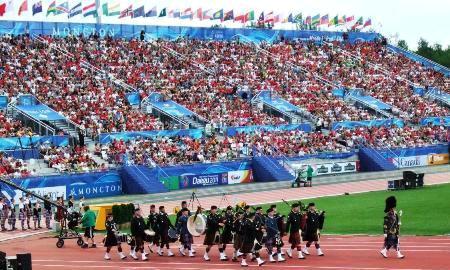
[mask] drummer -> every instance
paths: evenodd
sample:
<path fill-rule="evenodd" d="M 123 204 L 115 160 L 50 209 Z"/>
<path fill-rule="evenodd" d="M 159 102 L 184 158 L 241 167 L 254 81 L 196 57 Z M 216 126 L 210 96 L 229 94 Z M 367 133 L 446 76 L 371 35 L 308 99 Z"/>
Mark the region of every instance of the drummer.
<path fill-rule="evenodd" d="M 187 227 L 189 215 L 189 210 L 186 208 L 182 208 L 180 212 L 181 212 L 181 215 L 178 220 L 178 223 L 176 224 L 177 230 L 180 235 L 180 241 L 182 245 L 179 250 L 179 251 L 182 256 L 186 256 L 185 251 L 188 250 L 189 252 L 189 257 L 193 257 L 195 256 L 192 250 L 192 242 L 193 238 Z"/>
<path fill-rule="evenodd" d="M 117 246 L 118 254 L 120 259 L 122 260 L 126 258 L 127 257 L 122 251 L 121 242 L 117 240 L 118 230 L 117 226 L 114 220 L 113 221 L 113 216 L 112 214 L 108 214 L 105 225 L 107 232 L 104 245 L 107 248 L 104 257 L 105 260 L 110 260 L 111 258 L 109 254 L 113 246 Z"/>

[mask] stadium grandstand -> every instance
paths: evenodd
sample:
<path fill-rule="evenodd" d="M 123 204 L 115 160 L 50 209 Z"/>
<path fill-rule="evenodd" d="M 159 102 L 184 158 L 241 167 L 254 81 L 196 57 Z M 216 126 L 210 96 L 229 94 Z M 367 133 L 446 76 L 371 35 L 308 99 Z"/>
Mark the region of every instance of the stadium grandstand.
<path fill-rule="evenodd" d="M 344 194 L 338 185 L 355 182 L 353 193 L 386 189 L 386 180 L 393 180 L 409 170 L 430 174 L 429 184 L 448 183 L 450 128 L 450 68 L 402 48 L 380 33 L 371 18 L 354 15 L 280 12 L 258 8 L 215 7 L 195 2 L 176 6 L 128 0 L 124 1 L 102 0 L 82 1 L 18 0 L 0 2 L 0 217 L 2 229 L 0 243 L 30 235 L 24 232 L 17 232 L 8 219 L 17 219 L 25 232 L 39 201 L 51 208 L 35 214 L 49 221 L 44 233 L 64 225 L 67 217 L 59 209 L 74 211 L 73 200 L 82 200 L 78 210 L 82 212 L 84 199 L 92 205 L 104 228 L 106 212 L 111 213 L 113 204 L 130 202 L 145 207 L 144 214 L 149 214 L 147 205 L 163 202 L 172 207 L 173 201 L 190 198 L 191 209 L 198 200 L 196 192 L 211 198 L 208 207 L 214 203 L 225 208 L 226 194 L 247 193 L 249 202 L 255 206 L 282 200 L 258 197 L 255 193 L 282 190 L 291 201 L 295 200 L 294 184 L 309 184 L 311 192 L 301 195 L 306 198 Z M 25 212 L 24 200 L 35 205 Z M 63 206 L 72 197 L 72 210 Z M 375 180 L 373 187 L 363 185 Z M 171 215 L 177 210 L 165 209 Z M 65 237 L 60 233 L 58 244 Z"/>

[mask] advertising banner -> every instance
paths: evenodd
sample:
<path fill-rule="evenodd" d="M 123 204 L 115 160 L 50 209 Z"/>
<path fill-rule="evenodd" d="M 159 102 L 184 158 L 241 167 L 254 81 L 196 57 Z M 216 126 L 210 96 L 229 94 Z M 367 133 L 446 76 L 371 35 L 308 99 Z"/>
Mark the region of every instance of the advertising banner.
<path fill-rule="evenodd" d="M 40 120 L 46 121 L 50 121 L 65 120 L 65 117 L 61 115 L 52 109 L 45 105 L 39 104 L 41 105 L 20 105 L 16 106 L 17 109 L 24 112 L 34 118 Z"/>
<path fill-rule="evenodd" d="M 229 171 L 228 174 L 228 184 L 234 184 L 249 183 L 253 182 L 253 177 L 252 170 L 240 170 L 238 171 Z"/>
<path fill-rule="evenodd" d="M 313 176 L 325 175 L 332 174 L 353 173 L 357 172 L 357 161 L 350 161 L 348 162 L 342 162 L 328 163 L 314 164 L 292 163 L 291 164 L 292 168 L 296 170 L 302 170 L 304 171 L 303 176 L 306 176 L 306 170 L 309 164 L 313 169 Z"/>
<path fill-rule="evenodd" d="M 200 129 L 177 129 L 175 130 L 161 130 L 147 131 L 127 132 L 107 133 L 103 133 L 99 135 L 99 140 L 100 144 L 106 144 L 112 142 L 113 140 L 117 140 L 130 141 L 138 139 L 152 139 L 160 137 L 178 137 L 176 136 L 195 138 L 193 139 L 198 139 L 203 137 L 203 131 Z"/>
<path fill-rule="evenodd" d="M 428 155 L 428 165 L 436 165 L 449 164 L 450 158 L 449 159 L 449 154 L 432 154 Z"/>
<path fill-rule="evenodd" d="M 401 168 L 415 167 L 424 166 L 436 165 L 449 164 L 449 153 L 437 154 L 432 153 L 432 154 L 425 155 L 409 156 L 392 159 L 389 161 L 393 162 L 396 167 Z"/>
<path fill-rule="evenodd" d="M 7 108 L 8 102 L 8 97 L 4 95 L 0 95 L 0 109 L 2 109 Z"/>
<path fill-rule="evenodd" d="M 207 174 L 195 175 L 189 174 L 181 175 L 180 178 L 180 188 L 195 188 L 211 186 L 222 185 L 226 185 L 227 183 L 227 174 L 226 172 L 224 173 Z"/>

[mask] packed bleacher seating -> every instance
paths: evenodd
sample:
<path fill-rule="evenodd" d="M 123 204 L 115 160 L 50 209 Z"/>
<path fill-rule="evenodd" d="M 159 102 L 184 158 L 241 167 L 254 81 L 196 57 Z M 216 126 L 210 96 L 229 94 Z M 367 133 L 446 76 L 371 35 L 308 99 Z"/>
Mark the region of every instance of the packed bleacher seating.
<path fill-rule="evenodd" d="M 28 164 L 22 160 L 16 159 L 5 154 L 1 152 L 0 153 L 0 176 L 10 176 L 15 178 L 26 177 L 32 175 L 33 175 L 33 171 L 28 170 Z"/>
<path fill-rule="evenodd" d="M 129 163 L 134 164 L 149 164 L 170 165 L 200 162 L 214 162 L 241 158 L 252 155 L 252 151 L 269 155 L 300 156 L 331 152 L 348 152 L 363 145 L 379 148 L 391 148 L 423 146 L 449 142 L 450 136 L 448 129 L 439 126 L 431 127 L 418 128 L 408 127 L 401 128 L 395 127 L 363 128 L 357 128 L 353 130 L 345 129 L 323 133 L 319 132 L 306 133 L 302 131 L 274 132 L 259 132 L 251 135 L 242 133 L 234 137 L 227 137 L 221 138 L 217 137 L 205 138 L 196 140 L 188 137 L 145 139 L 127 142 L 117 140 L 105 146 L 97 145 L 96 153 L 112 163 L 119 164 Z"/>
<path fill-rule="evenodd" d="M 53 168 L 60 172 L 85 172 L 89 171 L 106 169 L 105 164 L 98 165 L 92 158 L 91 154 L 86 147 L 82 147 L 78 146 L 74 147 L 57 147 L 45 145 L 42 145 L 40 150 L 44 160 L 48 165 L 49 168 Z"/>
<path fill-rule="evenodd" d="M 9 118 L 4 112 L 0 111 L 0 138 L 9 137 L 16 137 L 29 136 L 34 135 L 34 134 L 31 128 L 22 126 L 22 121 Z"/>

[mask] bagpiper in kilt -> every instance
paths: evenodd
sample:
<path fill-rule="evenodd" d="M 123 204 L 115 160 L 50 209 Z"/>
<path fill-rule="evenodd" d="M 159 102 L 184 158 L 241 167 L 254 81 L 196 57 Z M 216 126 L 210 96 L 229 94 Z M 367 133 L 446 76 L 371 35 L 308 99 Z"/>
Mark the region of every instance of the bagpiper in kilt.
<path fill-rule="evenodd" d="M 157 217 L 157 223 L 158 233 L 160 237 L 160 245 L 157 252 L 159 256 L 163 256 L 163 251 L 164 245 L 168 251 L 168 256 L 173 258 L 174 254 L 170 249 L 169 242 L 170 244 L 170 239 L 168 234 L 169 228 L 174 228 L 166 212 L 165 211 L 165 207 L 160 205 L 159 209 L 159 213 Z"/>
<path fill-rule="evenodd" d="M 237 257 L 238 257 L 242 254 L 239 254 L 239 250 L 241 249 L 242 245 L 243 238 L 244 232 L 244 225 L 245 221 L 244 216 L 244 212 L 240 211 L 236 213 L 236 218 L 233 225 L 234 233 L 234 241 L 233 245 L 234 249 L 232 260 L 237 262 Z"/>
<path fill-rule="evenodd" d="M 281 252 L 281 245 L 277 242 L 279 242 L 281 237 L 280 232 L 278 228 L 278 221 L 274 214 L 274 210 L 273 208 L 269 208 L 266 212 L 267 212 L 267 216 L 265 220 L 266 231 L 267 233 L 267 239 L 265 245 L 267 249 L 269 256 L 269 261 L 273 263 L 277 261 L 273 258 L 276 254 L 278 262 L 283 262 L 286 260 L 282 257 Z M 275 254 L 273 250 L 275 246 L 277 250 Z"/>
<path fill-rule="evenodd" d="M 232 212 L 233 207 L 229 206 L 226 208 L 226 212 L 222 220 L 223 220 L 224 225 L 223 230 L 220 236 L 220 243 L 219 247 L 223 250 L 222 251 L 226 258 L 227 257 L 225 252 L 227 244 L 231 244 L 233 240 L 233 234 L 234 216 Z"/>
<path fill-rule="evenodd" d="M 396 210 L 396 198 L 393 196 L 391 196 L 386 199 L 385 213 L 383 228 L 384 238 L 384 247 L 380 252 L 384 258 L 388 258 L 387 254 L 388 250 L 392 247 L 397 251 L 397 257 L 402 260 L 405 256 L 400 252 L 399 241 L 400 226 L 401 224 L 400 218 Z"/>
<path fill-rule="evenodd" d="M 33 215 L 34 229 L 36 230 L 41 228 L 41 215 L 42 209 L 39 202 L 36 202 L 34 207 L 33 210 Z"/>
<path fill-rule="evenodd" d="M 3 197 L 0 197 L 0 219 L 1 231 L 6 231 L 6 227 L 5 226 L 6 220 L 8 217 L 8 207 L 5 202 Z"/>
<path fill-rule="evenodd" d="M 152 254 L 153 252 L 153 246 L 159 246 L 159 241 L 160 237 L 158 231 L 157 222 L 157 218 L 158 214 L 156 212 L 156 207 L 153 203 L 150 207 L 150 212 L 148 216 L 147 223 L 147 229 L 150 229 L 154 231 L 156 233 L 155 234 L 152 239 L 147 239 L 147 240 L 151 240 L 151 242 L 149 241 L 149 249 Z"/>
<path fill-rule="evenodd" d="M 244 225 L 243 244 L 242 242 L 241 252 L 243 253 L 242 257 L 241 266 L 245 267 L 248 266 L 246 261 L 247 255 L 254 253 L 254 257 L 255 256 L 259 267 L 265 263 L 260 257 L 259 252 L 255 251 L 260 249 L 255 249 L 255 245 L 259 245 L 256 239 L 257 235 L 257 225 L 255 221 L 255 213 L 249 213 L 245 221 Z"/>
<path fill-rule="evenodd" d="M 259 253 L 259 252 L 262 248 L 263 241 L 265 229 L 265 218 L 263 214 L 262 213 L 262 207 L 256 207 L 255 210 L 255 221 L 257 230 L 256 235 L 256 239 L 259 244 L 254 246 L 254 254 Z M 256 256 L 254 255 L 252 259 L 253 261 L 256 260 Z"/>
<path fill-rule="evenodd" d="M 308 204 L 308 209 L 306 223 L 306 227 L 304 235 L 304 240 L 307 242 L 303 251 L 304 254 L 309 255 L 308 249 L 314 241 L 318 256 L 325 256 L 320 247 L 320 236 L 319 231 L 321 228 L 321 224 L 323 224 L 324 212 L 320 213 L 320 214 L 316 212 L 315 204 L 312 202 Z"/>
<path fill-rule="evenodd" d="M 144 261 L 149 260 L 144 252 L 144 242 L 146 225 L 143 216 L 142 218 L 141 209 L 137 208 L 131 221 L 130 231 L 135 241 L 135 248 L 133 253 L 133 250 L 130 254 L 130 256 L 134 258 L 133 259 L 137 260 L 136 252 L 141 252 L 142 260 Z"/>
<path fill-rule="evenodd" d="M 207 218 L 206 223 L 206 231 L 204 240 L 203 244 L 207 246 L 205 251 L 204 258 L 205 261 L 211 261 L 208 254 L 212 246 L 220 243 L 220 236 L 219 229 L 224 226 L 224 224 L 221 216 L 217 214 L 217 206 L 213 205 L 210 209 L 210 213 Z M 220 260 L 224 261 L 228 259 L 223 252 L 223 248 L 219 247 L 220 256 Z"/>
<path fill-rule="evenodd" d="M 292 203 L 292 209 L 288 216 L 287 220 L 286 229 L 286 233 L 289 233 L 289 242 L 291 245 L 287 251 L 287 254 L 291 259 L 293 250 L 297 249 L 298 253 L 298 258 L 300 259 L 304 259 L 303 252 L 302 254 L 301 247 L 301 223 L 302 217 L 299 208 L 300 205 L 298 203 L 294 203 L 293 205 Z"/>
<path fill-rule="evenodd" d="M 11 199 L 10 206 L 9 205 L 10 213 L 10 214 L 8 218 L 8 223 L 10 226 L 10 231 L 12 231 L 16 230 L 16 226 L 15 228 L 16 223 L 16 219 L 15 204 L 15 200 L 13 199 Z"/>

